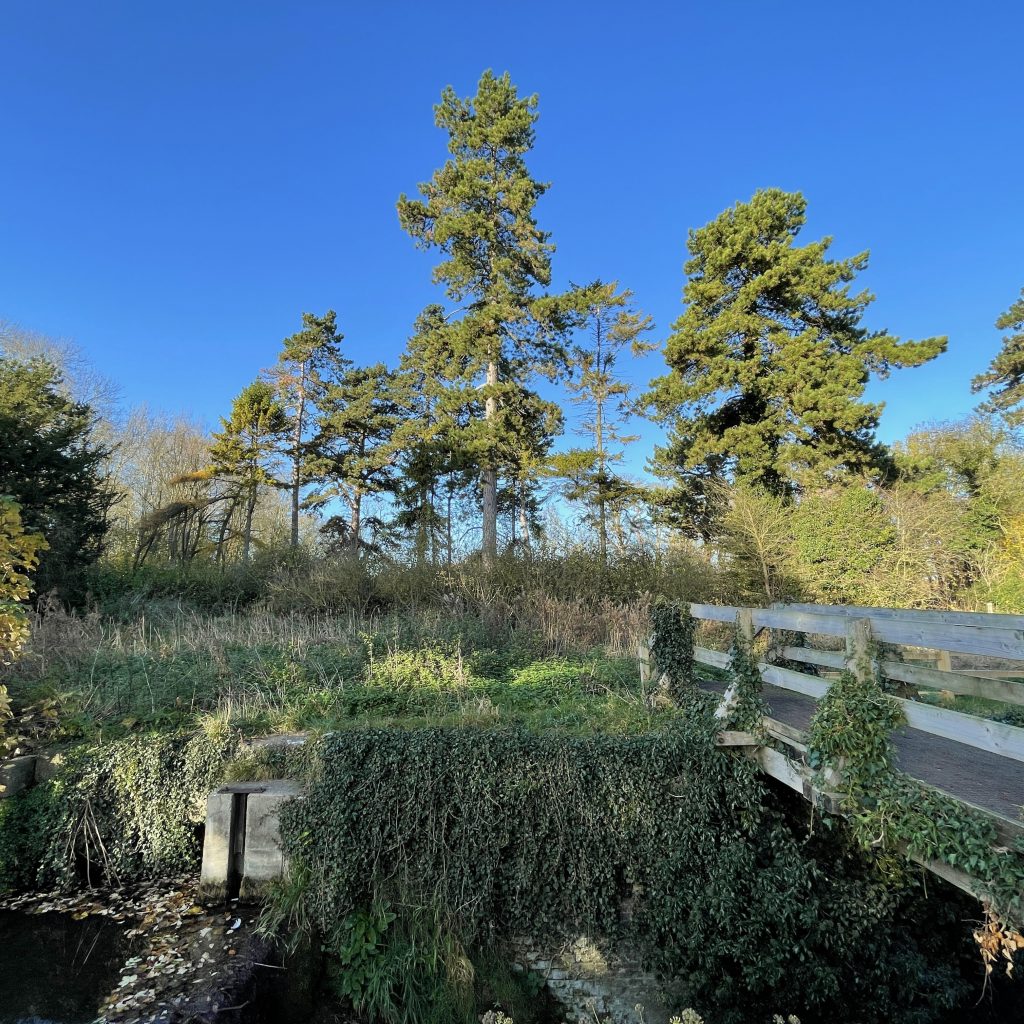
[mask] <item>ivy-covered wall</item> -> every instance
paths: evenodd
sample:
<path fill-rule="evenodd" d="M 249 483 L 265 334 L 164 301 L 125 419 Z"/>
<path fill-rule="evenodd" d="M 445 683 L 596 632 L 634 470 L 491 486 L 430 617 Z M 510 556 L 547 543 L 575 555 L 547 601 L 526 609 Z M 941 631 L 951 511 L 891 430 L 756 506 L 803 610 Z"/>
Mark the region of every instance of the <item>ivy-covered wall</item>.
<path fill-rule="evenodd" d="M 837 832 L 807 833 L 807 805 L 767 785 L 752 762 L 716 748 L 710 715 L 697 716 L 666 731 L 640 737 L 569 737 L 490 728 L 357 729 L 324 739 L 307 797 L 284 810 L 282 824 L 294 868 L 282 921 L 319 932 L 351 963 L 350 930 L 372 928 L 375 948 L 384 949 L 411 908 L 430 917 L 434 931 L 464 950 L 523 934 L 627 936 L 641 945 L 651 965 L 682 984 L 679 1004 L 715 1008 L 709 1019 L 738 1022 L 767 1007 L 800 1014 L 802 1020 L 930 1021 L 967 994 L 959 966 L 966 936 L 956 908 L 934 898 L 925 908 L 915 892 L 882 883 L 858 851 Z M 628 923 L 619 916 L 624 899 L 634 904 Z M 370 985 L 374 963 L 359 963 Z"/>
<path fill-rule="evenodd" d="M 145 734 L 101 744 L 83 744 L 64 754 L 52 778 L 0 803 L 0 890 L 36 888 L 43 890 L 83 882 L 116 884 L 161 877 L 198 867 L 207 793 L 218 784 L 237 742 L 225 733 Z"/>

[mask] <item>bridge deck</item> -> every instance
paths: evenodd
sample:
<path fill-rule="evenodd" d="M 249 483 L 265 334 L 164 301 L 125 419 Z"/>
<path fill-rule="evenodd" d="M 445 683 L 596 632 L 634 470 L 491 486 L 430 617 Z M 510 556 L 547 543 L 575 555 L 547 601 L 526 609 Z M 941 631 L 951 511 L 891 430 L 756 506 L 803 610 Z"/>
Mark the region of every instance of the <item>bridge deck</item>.
<path fill-rule="evenodd" d="M 897 765 L 909 775 L 959 798 L 1017 822 L 1024 804 L 1024 763 L 914 729 L 900 728 L 894 735 Z M 764 692 L 772 717 L 795 728 L 807 731 L 817 702 L 811 697 L 765 683 Z M 725 682 L 703 679 L 700 686 L 710 692 L 725 693 Z"/>

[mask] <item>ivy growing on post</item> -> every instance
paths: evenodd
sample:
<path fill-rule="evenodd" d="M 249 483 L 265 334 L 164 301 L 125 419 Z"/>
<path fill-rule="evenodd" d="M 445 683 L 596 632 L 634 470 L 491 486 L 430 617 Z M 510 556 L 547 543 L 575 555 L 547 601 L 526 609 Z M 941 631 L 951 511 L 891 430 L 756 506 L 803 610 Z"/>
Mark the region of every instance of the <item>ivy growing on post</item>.
<path fill-rule="evenodd" d="M 763 682 L 750 640 L 737 622 L 730 651 L 729 674 L 730 678 L 728 726 L 756 734 L 763 732 L 763 720 L 769 709 L 763 695 Z"/>
<path fill-rule="evenodd" d="M 659 602 L 650 610 L 653 633 L 651 652 L 659 671 L 667 676 L 668 690 L 671 697 L 679 705 L 695 698 L 697 689 L 694 668 L 695 621 L 685 605 L 674 602 Z"/>
<path fill-rule="evenodd" d="M 838 790 L 853 836 L 863 849 L 871 851 L 884 878 L 892 882 L 904 876 L 908 857 L 920 861 L 940 861 L 978 881 L 979 889 L 987 898 L 987 912 L 1011 942 L 1016 942 L 1024 916 L 1024 841 L 1018 838 L 1015 849 L 1000 845 L 993 819 L 895 769 L 892 731 L 906 721 L 901 707 L 884 689 L 877 667 L 874 645 L 866 638 L 853 645 L 849 668 L 832 683 L 812 719 L 808 739 L 808 764 L 815 770 L 820 788 Z"/>

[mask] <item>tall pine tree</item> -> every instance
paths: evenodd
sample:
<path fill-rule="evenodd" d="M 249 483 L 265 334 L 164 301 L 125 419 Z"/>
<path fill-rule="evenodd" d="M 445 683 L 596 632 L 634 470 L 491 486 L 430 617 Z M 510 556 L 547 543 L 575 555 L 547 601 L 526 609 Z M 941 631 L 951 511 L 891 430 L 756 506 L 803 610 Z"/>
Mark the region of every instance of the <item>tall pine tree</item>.
<path fill-rule="evenodd" d="M 455 357 L 465 362 L 464 378 L 479 383 L 484 412 L 467 433 L 466 444 L 480 467 L 483 527 L 482 544 L 485 561 L 492 564 L 497 552 L 497 491 L 504 426 L 499 411 L 524 384 L 512 373 L 513 366 L 528 375 L 556 375 L 564 355 L 559 340 L 565 326 L 566 298 L 536 295 L 536 288 L 550 285 L 552 245 L 534 220 L 534 206 L 548 187 L 532 178 L 524 160 L 534 143 L 537 97 L 520 98 L 507 73 L 498 78 L 489 70 L 481 77 L 476 95 L 464 101 L 448 86 L 435 110 L 435 123 L 448 133 L 450 158 L 420 189 L 422 199 L 399 198 L 398 211 L 401 224 L 422 248 L 438 247 L 445 258 L 434 270 L 434 280 L 442 284 L 461 312 L 450 319 L 447 332 Z"/>
<path fill-rule="evenodd" d="M 261 487 L 279 486 L 275 464 L 282 442 L 288 437 L 290 424 L 286 413 L 268 381 L 256 381 L 243 390 L 234 400 L 229 418 L 222 420 L 222 430 L 214 433 L 210 450 L 214 474 L 219 478 L 229 480 L 237 493 L 237 503 L 241 505 L 243 515 L 242 532 L 242 558 L 245 563 L 250 559 L 253 519 Z"/>
<path fill-rule="evenodd" d="M 274 385 L 278 400 L 289 416 L 290 430 L 283 451 L 290 465 L 290 480 L 287 486 L 290 493 L 291 517 L 290 541 L 297 548 L 299 540 L 299 519 L 304 487 L 314 481 L 313 465 L 317 462 L 317 436 L 313 429 L 318 409 L 329 386 L 338 379 L 350 361 L 341 355 L 340 344 L 343 339 L 337 328 L 335 310 L 328 310 L 322 318 L 310 313 L 302 313 L 303 328 L 285 340 L 276 366 L 266 371 L 266 377 Z"/>
<path fill-rule="evenodd" d="M 869 331 L 860 324 L 874 296 L 865 290 L 851 294 L 851 284 L 868 263 L 867 251 L 845 260 L 829 260 L 830 237 L 804 245 L 795 244 L 805 221 L 806 202 L 801 194 L 768 188 L 689 234 L 683 312 L 664 348 L 669 373 L 653 382 L 647 400 L 655 418 L 670 428 L 668 444 L 655 450 L 654 469 L 674 482 L 671 504 L 684 522 L 697 525 L 707 515 L 706 483 L 732 477 L 787 497 L 811 483 L 879 468 L 886 455 L 874 436 L 883 405 L 862 400 L 870 375 L 885 377 L 893 367 L 919 366 L 945 350 L 944 336 L 907 343 L 884 331 Z"/>
<path fill-rule="evenodd" d="M 1024 426 L 1024 288 L 1020 297 L 995 322 L 996 329 L 1014 332 L 1004 337 L 1002 346 L 987 370 L 972 380 L 972 391 L 976 393 L 984 389 L 995 388 L 981 407 L 984 412 L 1001 413 L 1010 426 Z"/>

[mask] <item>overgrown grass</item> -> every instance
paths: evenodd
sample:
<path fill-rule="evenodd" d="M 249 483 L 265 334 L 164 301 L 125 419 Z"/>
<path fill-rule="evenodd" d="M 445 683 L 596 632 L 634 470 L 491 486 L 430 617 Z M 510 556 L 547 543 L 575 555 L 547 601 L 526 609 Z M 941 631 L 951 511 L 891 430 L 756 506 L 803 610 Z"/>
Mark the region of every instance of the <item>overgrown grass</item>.
<path fill-rule="evenodd" d="M 427 609 L 407 614 L 282 614 L 253 610 L 214 615 L 189 612 L 145 614 L 127 624 L 95 615 L 80 617 L 53 610 L 36 618 L 30 647 L 6 679 L 17 708 L 46 707 L 48 741 L 113 738 L 131 731 L 182 729 L 213 717 L 247 734 L 343 728 L 353 723 L 372 725 L 442 723 L 520 724 L 539 729 L 628 732 L 645 730 L 671 712 L 655 708 L 640 686 L 634 646 L 647 629 L 643 603 L 598 605 L 585 616 L 577 609 L 538 594 L 526 613 L 498 622 L 475 613 Z"/>

